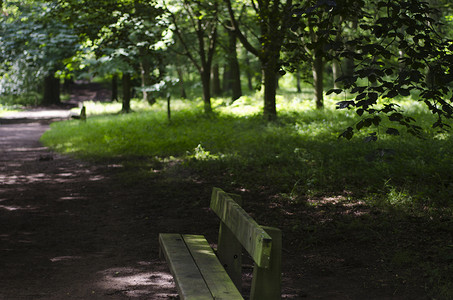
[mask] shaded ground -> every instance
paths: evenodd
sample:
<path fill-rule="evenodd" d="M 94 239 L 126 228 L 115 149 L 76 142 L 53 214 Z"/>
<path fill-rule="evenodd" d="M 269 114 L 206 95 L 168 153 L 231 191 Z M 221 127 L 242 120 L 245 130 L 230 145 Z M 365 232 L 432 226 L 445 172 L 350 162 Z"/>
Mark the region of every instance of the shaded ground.
<path fill-rule="evenodd" d="M 217 231 L 217 219 L 208 209 L 211 186 L 218 186 L 230 191 L 235 187 L 222 183 L 222 178 L 202 178 L 177 165 L 153 166 L 154 176 L 140 176 L 140 171 L 150 171 L 152 162 L 141 162 L 139 167 L 132 161 L 126 166 L 113 161 L 94 164 L 77 160 L 50 152 L 39 143 L 39 137 L 47 129 L 49 120 L 24 122 L 21 118 L 18 122 L 0 125 L 0 299 L 177 299 L 168 267 L 158 258 L 158 232 L 171 232 L 206 234 L 210 241 L 215 242 Z M 422 273 L 415 274 L 412 265 L 420 259 L 416 252 L 421 246 L 427 249 L 438 240 L 451 238 L 451 232 L 428 233 L 419 238 L 415 236 L 421 231 L 430 230 L 429 225 L 418 219 L 396 218 L 368 210 L 359 204 L 340 204 L 341 198 L 326 198 L 316 207 L 294 204 L 281 205 L 272 201 L 265 192 L 256 193 L 235 189 L 244 197 L 246 209 L 261 223 L 282 228 L 284 233 L 283 282 L 283 299 L 429 299 Z"/>

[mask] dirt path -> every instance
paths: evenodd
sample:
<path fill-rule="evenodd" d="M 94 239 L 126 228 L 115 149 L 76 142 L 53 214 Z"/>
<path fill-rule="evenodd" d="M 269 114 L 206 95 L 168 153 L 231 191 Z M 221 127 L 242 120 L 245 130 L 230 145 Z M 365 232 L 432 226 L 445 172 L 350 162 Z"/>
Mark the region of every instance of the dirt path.
<path fill-rule="evenodd" d="M 137 195 L 144 191 L 126 188 L 108 174 L 113 172 L 108 168 L 104 169 L 49 152 L 38 142 L 41 135 L 49 126 L 38 122 L 0 125 L 0 299 L 166 299 L 174 295 L 169 276 L 161 270 L 166 267 L 157 259 L 157 233 L 164 228 L 162 220 L 165 216 L 157 213 L 150 202 Z M 146 188 L 149 184 L 143 183 L 142 188 Z"/>

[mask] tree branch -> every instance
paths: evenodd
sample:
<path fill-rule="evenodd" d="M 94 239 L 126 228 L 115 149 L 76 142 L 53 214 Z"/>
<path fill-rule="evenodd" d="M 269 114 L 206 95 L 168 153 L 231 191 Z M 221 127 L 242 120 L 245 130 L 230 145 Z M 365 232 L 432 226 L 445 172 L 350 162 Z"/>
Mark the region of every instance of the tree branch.
<path fill-rule="evenodd" d="M 171 12 L 169 12 L 173 22 L 175 29 L 174 31 L 176 35 L 177 36 L 186 52 L 186 55 L 192 62 L 194 64 L 198 71 L 201 71 L 201 67 L 197 61 L 193 56 L 190 51 L 190 49 L 189 47 L 186 43 L 179 28 L 175 15 Z"/>
<path fill-rule="evenodd" d="M 231 21 L 233 29 L 233 30 L 237 36 L 244 47 L 255 56 L 260 57 L 260 51 L 251 45 L 251 44 L 240 30 L 238 23 L 235 18 L 231 3 L 231 0 L 226 0 L 227 6 Z"/>

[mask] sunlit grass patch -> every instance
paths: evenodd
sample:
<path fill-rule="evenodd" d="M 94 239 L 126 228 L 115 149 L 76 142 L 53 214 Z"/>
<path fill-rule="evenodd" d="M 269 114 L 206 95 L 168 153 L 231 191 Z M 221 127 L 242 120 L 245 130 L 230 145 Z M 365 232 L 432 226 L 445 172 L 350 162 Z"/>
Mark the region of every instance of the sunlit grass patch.
<path fill-rule="evenodd" d="M 0 105 L 0 117 L 9 115 L 14 113 L 17 112 L 21 111 L 21 109 L 20 108 L 16 106 Z"/>
<path fill-rule="evenodd" d="M 305 99 L 299 95 L 289 93 L 278 96 L 280 108 L 278 122 L 267 123 L 261 118 L 262 101 L 261 96 L 244 96 L 232 103 L 226 98 L 212 99 L 216 114 L 209 117 L 202 113 L 202 100 L 171 100 L 171 123 L 168 119 L 166 100 L 160 100 L 151 107 L 138 101 L 133 102 L 134 113 L 106 115 L 120 110 L 120 104 L 85 103 L 89 116 L 86 122 L 71 121 L 52 124 L 52 129 L 42 137 L 45 144 L 59 151 L 88 158 L 131 157 L 176 157 L 187 162 L 201 172 L 210 172 L 216 163 L 222 169 L 226 181 L 248 187 L 267 186 L 277 194 L 297 193 L 303 195 L 336 194 L 346 190 L 353 191 L 356 197 L 381 194 L 395 198 L 386 202 L 394 206 L 424 199 L 419 206 L 437 204 L 452 196 L 449 184 L 453 167 L 452 142 L 449 134 L 444 134 L 440 140 L 432 131 L 427 130 L 425 135 L 430 141 L 418 139 L 402 131 L 402 136 L 380 135 L 377 142 L 363 142 L 369 131 L 363 131 L 350 141 L 338 137 L 342 130 L 360 120 L 354 111 L 336 109 L 335 99 L 327 98 L 325 109 L 316 110 L 311 99 Z M 409 112 L 424 120 L 432 116 L 415 105 L 407 105 Z M 387 190 L 390 183 L 394 190 Z M 441 205 L 451 206 L 450 201 Z"/>

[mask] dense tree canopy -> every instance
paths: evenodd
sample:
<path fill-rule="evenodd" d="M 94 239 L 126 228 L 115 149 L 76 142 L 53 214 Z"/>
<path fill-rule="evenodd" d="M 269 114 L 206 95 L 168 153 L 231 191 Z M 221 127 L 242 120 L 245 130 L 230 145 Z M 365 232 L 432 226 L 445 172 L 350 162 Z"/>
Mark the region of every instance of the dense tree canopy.
<path fill-rule="evenodd" d="M 0 37 L 1 73 L 1 93 L 7 93 L 18 94 L 35 90 L 39 84 L 45 81 L 44 90 L 46 95 L 44 102 L 51 103 L 59 103 L 58 82 L 56 86 L 57 91 L 53 90 L 56 72 L 63 70 L 63 61 L 75 54 L 78 48 L 77 37 L 70 27 L 51 17 L 51 6 L 41 2 L 31 1 L 5 1 L 4 10 L 0 24 L 1 33 Z"/>
<path fill-rule="evenodd" d="M 60 0 L 53 13 L 66 24 L 70 25 L 78 35 L 80 40 L 84 42 L 101 62 L 101 66 L 104 73 L 109 72 L 113 75 L 121 72 L 123 80 L 123 112 L 130 112 L 130 95 L 131 80 L 135 75 L 141 79 L 141 90 L 146 101 L 152 102 L 152 96 L 148 92 L 151 86 L 162 74 L 161 55 L 154 46 L 161 40 L 165 22 L 160 17 L 164 10 L 151 1 L 82 1 Z M 156 73 L 155 69 L 161 71 Z"/>
<path fill-rule="evenodd" d="M 229 73 L 234 70 L 236 83 L 233 100 L 241 95 L 240 69 L 247 70 L 248 81 L 251 86 L 249 56 L 243 54 L 241 58 L 234 53 L 248 52 L 260 63 L 264 102 L 263 114 L 266 120 L 273 120 L 277 118 L 276 93 L 280 76 L 289 71 L 304 75 L 314 86 L 316 107 L 322 108 L 328 73 L 332 72 L 335 77 L 335 87 L 326 93 L 345 94 L 345 100 L 338 103 L 338 108 L 355 109 L 363 119 L 342 134 L 349 139 L 356 130 L 381 124 L 384 119 L 404 126 L 415 135 L 420 130 L 410 116 L 405 116 L 398 106 L 398 99 L 411 95 L 425 104 L 437 118 L 435 126 L 441 129 L 447 128 L 444 120 L 452 118 L 452 51 L 453 16 L 451 2 L 441 0 L 424 2 L 415 0 L 387 1 L 318 0 L 314 1 L 271 0 L 261 1 L 144 1 L 114 0 L 92 1 L 60 0 L 20 1 L 3 1 L 0 51 L 2 60 L 0 68 L 1 94 L 8 94 L 36 90 L 41 86 L 58 86 L 59 79 L 85 67 L 91 75 L 123 76 L 123 110 L 129 111 L 130 87 L 137 78 L 136 90 L 142 92 L 144 99 L 152 104 L 154 96 L 150 95 L 166 72 L 184 82 L 183 69 L 196 71 L 201 84 L 205 112 L 212 111 L 210 100 L 212 92 L 219 93 L 219 72 L 223 70 L 225 81 L 232 80 Z M 396 129 L 390 126 L 385 130 L 389 134 L 399 134 Z M 193 67 L 188 67 L 186 61 L 190 61 Z"/>

